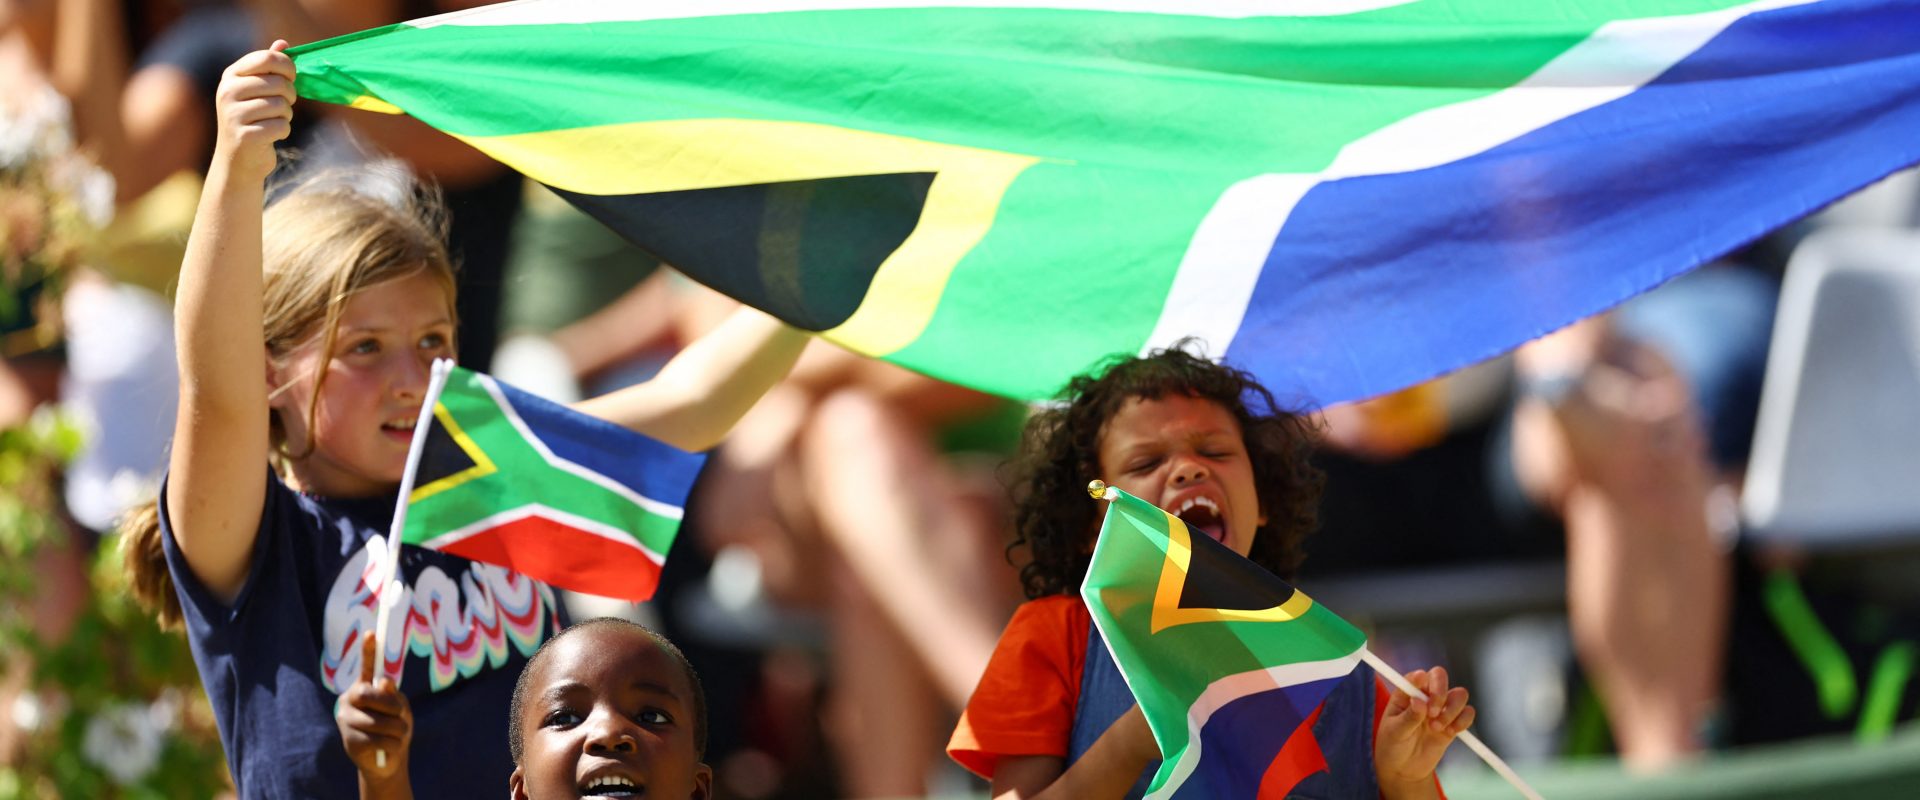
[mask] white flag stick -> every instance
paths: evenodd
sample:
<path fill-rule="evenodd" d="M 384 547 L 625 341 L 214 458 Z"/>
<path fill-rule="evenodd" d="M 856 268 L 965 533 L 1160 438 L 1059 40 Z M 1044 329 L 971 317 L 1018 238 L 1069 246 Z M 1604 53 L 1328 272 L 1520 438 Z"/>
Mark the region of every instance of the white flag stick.
<path fill-rule="evenodd" d="M 434 409 L 453 365 L 453 360 L 442 358 L 433 361 L 429 386 L 418 415 L 387 541 L 387 561 L 383 566 L 378 586 L 381 599 L 378 605 L 376 629 L 382 641 L 386 640 L 391 608 L 397 601 L 397 597 L 388 597 L 387 593 L 397 587 L 400 545 L 406 519 L 409 498 L 413 490 L 416 474 L 433 418 Z"/>
<path fill-rule="evenodd" d="M 443 358 L 433 361 L 429 386 L 418 415 L 387 541 L 385 562 L 378 567 L 379 578 L 375 585 L 377 609 L 375 635 L 382 644 L 375 657 L 384 661 L 384 650 L 392 607 L 398 603 L 400 590 L 399 582 L 400 544 L 416 473 L 433 419 L 433 412 L 453 364 L 453 360 Z M 387 754 L 383 749 L 376 752 L 376 767 L 385 769 Z"/>
<path fill-rule="evenodd" d="M 1457 738 L 1529 800 L 1542 800 L 1539 794 L 1514 772 L 1510 766 L 1470 731 L 1462 731 Z M 1412 684 L 1400 673 L 1366 648 L 1361 648 L 1361 656 L 1375 671 L 1404 693 L 1422 700 L 1429 700 L 1426 694 Z"/>

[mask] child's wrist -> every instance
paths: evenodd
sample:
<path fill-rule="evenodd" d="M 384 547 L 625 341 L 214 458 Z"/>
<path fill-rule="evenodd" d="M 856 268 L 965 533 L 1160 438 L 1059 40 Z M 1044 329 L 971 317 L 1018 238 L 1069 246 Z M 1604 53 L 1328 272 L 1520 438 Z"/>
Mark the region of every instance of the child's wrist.
<path fill-rule="evenodd" d="M 360 770 L 361 800 L 412 800 L 409 771 L 403 758 L 397 768 L 385 776 L 376 775 L 366 770 Z"/>
<path fill-rule="evenodd" d="M 238 164 L 239 156 L 229 147 L 216 144 L 216 150 L 207 174 L 206 185 L 211 188 L 217 188 L 224 191 L 253 189 L 264 190 L 265 175 L 256 177 L 247 173 L 251 171 L 243 168 Z"/>
<path fill-rule="evenodd" d="M 1421 777 L 1406 779 L 1389 779 L 1382 775 L 1380 786 L 1382 796 L 1390 800 L 1405 800 L 1411 798 L 1427 798 L 1438 797 L 1437 787 L 1435 776 L 1430 773 Z"/>

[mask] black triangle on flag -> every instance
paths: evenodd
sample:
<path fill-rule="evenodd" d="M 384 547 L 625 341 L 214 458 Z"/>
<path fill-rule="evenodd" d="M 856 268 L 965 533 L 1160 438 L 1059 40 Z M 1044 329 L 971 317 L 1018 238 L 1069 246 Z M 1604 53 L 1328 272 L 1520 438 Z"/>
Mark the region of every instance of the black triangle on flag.
<path fill-rule="evenodd" d="M 864 300 L 882 263 L 900 247 L 918 224 L 935 176 L 931 171 L 853 176 L 625 195 L 591 195 L 554 188 L 555 192 L 624 238 L 700 282 L 806 331 L 827 331 L 848 321 Z"/>
<path fill-rule="evenodd" d="M 1151 628 L 1156 633 L 1169 627 L 1191 623 L 1239 621 L 1284 622 L 1299 618 L 1312 608 L 1312 600 L 1282 580 L 1205 535 L 1195 536 L 1179 518 L 1166 514 L 1168 542 L 1153 605 Z"/>
<path fill-rule="evenodd" d="M 476 462 L 454 438 L 436 414 L 430 425 L 419 465 L 416 472 L 416 486 L 424 486 L 434 482 L 476 468 Z"/>
<path fill-rule="evenodd" d="M 1283 605 L 1296 593 L 1295 589 L 1271 573 L 1208 536 L 1191 535 L 1191 555 L 1177 606 L 1183 609 L 1222 609 L 1256 611 Z"/>

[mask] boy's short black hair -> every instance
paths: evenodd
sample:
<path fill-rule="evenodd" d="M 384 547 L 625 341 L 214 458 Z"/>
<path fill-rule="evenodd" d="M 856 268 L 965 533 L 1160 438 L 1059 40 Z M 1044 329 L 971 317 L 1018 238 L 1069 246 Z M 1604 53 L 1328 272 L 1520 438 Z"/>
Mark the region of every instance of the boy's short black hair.
<path fill-rule="evenodd" d="M 524 746 L 521 719 L 532 673 L 543 661 L 550 648 L 562 639 L 582 630 L 611 626 L 638 630 L 671 655 L 682 671 L 692 692 L 693 720 L 692 730 L 697 757 L 704 760 L 707 748 L 708 710 L 703 686 L 696 672 L 682 651 L 667 638 L 643 625 L 615 617 L 598 617 L 574 624 L 544 642 L 527 662 L 516 681 L 509 707 L 508 743 L 512 761 L 517 766 L 521 764 Z"/>
<path fill-rule="evenodd" d="M 1230 413 L 1239 424 L 1253 469 L 1255 487 L 1268 523 L 1259 528 L 1248 557 L 1279 576 L 1289 579 L 1302 558 L 1301 542 L 1314 527 L 1324 475 L 1308 461 L 1316 430 L 1306 417 L 1280 408 L 1271 393 L 1247 372 L 1210 361 L 1188 349 L 1197 347 L 1193 339 L 1185 339 L 1145 356 L 1113 356 L 1070 382 L 1059 396 L 1060 404 L 1037 413 L 1028 423 L 1007 476 L 1015 507 L 1015 540 L 1008 548 L 1008 556 L 1024 545 L 1031 557 L 1019 572 L 1028 598 L 1076 592 L 1086 574 L 1101 507 L 1086 495 L 1087 482 L 1099 476 L 1099 444 L 1107 422 L 1131 399 L 1183 395 L 1212 401 Z"/>

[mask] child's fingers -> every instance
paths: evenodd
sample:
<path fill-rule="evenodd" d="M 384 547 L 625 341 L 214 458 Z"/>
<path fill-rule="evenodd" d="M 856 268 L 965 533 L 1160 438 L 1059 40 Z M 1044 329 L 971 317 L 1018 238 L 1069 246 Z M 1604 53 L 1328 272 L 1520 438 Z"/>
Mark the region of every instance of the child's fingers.
<path fill-rule="evenodd" d="M 376 713 L 399 717 L 409 714 L 406 702 L 392 682 L 383 678 L 376 683 L 356 683 L 348 689 L 344 697 L 346 705 Z"/>
<path fill-rule="evenodd" d="M 394 736 L 354 730 L 344 732 L 342 742 L 351 757 L 360 754 L 374 755 L 384 751 L 389 764 L 392 757 L 405 751 L 408 743 Z M 375 761 L 376 767 L 381 766 Z"/>
<path fill-rule="evenodd" d="M 227 88 L 228 94 L 218 101 L 226 108 L 225 113 L 235 120 L 246 119 L 250 121 L 275 117 L 290 119 L 295 98 L 289 90 L 284 92 L 256 90 L 243 95 L 241 92 L 255 87 L 232 86 Z M 237 79 L 241 81 L 250 81 L 255 79 Z"/>
<path fill-rule="evenodd" d="M 1444 667 L 1436 666 L 1427 672 L 1425 685 L 1422 687 L 1429 698 L 1426 713 L 1429 718 L 1437 718 L 1444 709 L 1446 696 L 1448 692 L 1448 677 Z"/>
<path fill-rule="evenodd" d="M 273 74 L 280 75 L 290 80 L 295 77 L 295 68 L 291 57 L 282 52 L 271 50 L 257 50 L 244 55 L 228 67 L 228 75 L 233 77 L 254 75 Z"/>
<path fill-rule="evenodd" d="M 1441 699 L 1435 703 L 1438 713 L 1433 716 L 1429 725 L 1436 731 L 1443 731 L 1452 725 L 1468 706 L 1468 691 L 1461 687 L 1454 687 Z"/>
<path fill-rule="evenodd" d="M 282 39 L 275 39 L 268 49 L 274 52 L 282 52 L 290 46 L 286 40 Z"/>
<path fill-rule="evenodd" d="M 239 135 L 250 136 L 256 133 L 264 136 L 270 141 L 278 141 L 286 138 L 291 133 L 291 113 L 285 106 L 284 101 L 252 100 L 237 105 L 230 109 L 230 124 Z"/>
<path fill-rule="evenodd" d="M 396 684 L 390 678 L 382 677 L 377 680 L 375 685 L 384 696 L 390 697 L 393 704 L 398 710 L 397 715 L 411 724 L 411 713 L 410 704 L 404 693 L 400 692 Z"/>
<path fill-rule="evenodd" d="M 372 683 L 375 675 L 375 668 L 376 660 L 379 656 L 378 639 L 376 635 L 369 633 L 363 639 L 361 645 L 361 654 L 360 683 Z"/>
<path fill-rule="evenodd" d="M 284 99 L 290 104 L 297 99 L 293 81 L 288 77 L 277 74 L 238 76 L 229 80 L 229 92 L 230 101 L 237 101 L 261 98 L 277 98 Z"/>
<path fill-rule="evenodd" d="M 1393 694 L 1406 696 L 1405 708 L 1407 712 L 1419 718 L 1424 719 L 1428 716 L 1429 700 L 1411 692 L 1403 692 L 1396 687 Z M 1417 670 L 1405 676 L 1408 684 L 1423 692 L 1427 691 L 1427 685 L 1428 672 L 1424 670 Z M 1431 698 L 1432 694 L 1428 692 L 1426 697 Z"/>
<path fill-rule="evenodd" d="M 1450 736 L 1456 736 L 1471 727 L 1476 716 L 1476 712 L 1472 705 L 1467 705 L 1448 727 L 1447 732 Z"/>
<path fill-rule="evenodd" d="M 409 733 L 409 723 L 399 715 L 381 712 L 373 712 L 363 707 L 344 706 L 337 714 L 337 721 L 343 730 L 357 732 L 367 735 L 387 737 L 397 741 L 404 739 Z"/>
<path fill-rule="evenodd" d="M 1412 701 L 1412 695 L 1402 690 L 1396 685 L 1389 683 L 1390 690 L 1389 697 L 1389 712 L 1404 712 L 1409 708 Z M 1421 672 L 1416 672 L 1407 676 L 1408 682 L 1417 687 L 1421 681 Z"/>

